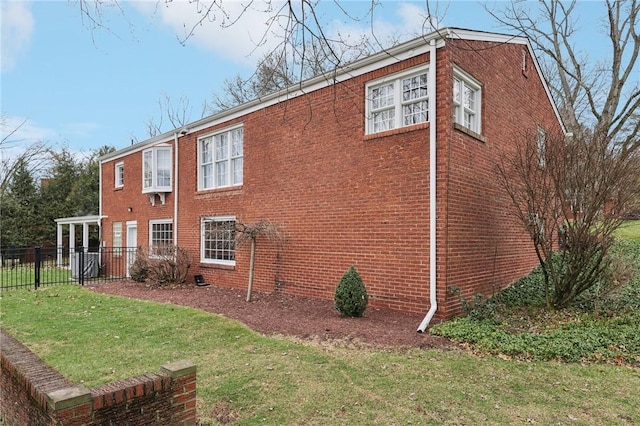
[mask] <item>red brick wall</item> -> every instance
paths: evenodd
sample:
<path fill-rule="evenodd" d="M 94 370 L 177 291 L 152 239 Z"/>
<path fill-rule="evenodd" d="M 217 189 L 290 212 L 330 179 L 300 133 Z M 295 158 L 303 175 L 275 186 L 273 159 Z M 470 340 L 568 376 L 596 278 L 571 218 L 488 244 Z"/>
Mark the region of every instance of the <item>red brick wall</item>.
<path fill-rule="evenodd" d="M 78 387 L 47 365 L 15 339 L 0 329 L 0 423 L 10 426 L 22 426 L 59 425 L 63 426 L 80 425 L 86 426 L 106 424 L 165 425 L 196 425 L 196 369 L 194 365 L 184 362 L 168 364 L 158 373 L 147 374 L 91 389 Z"/>
<path fill-rule="evenodd" d="M 505 191 L 498 183 L 496 167 L 501 158 L 515 148 L 513 143 L 525 133 L 535 135 L 538 125 L 550 132 L 560 132 L 559 125 L 543 86 L 535 71 L 530 57 L 526 58 L 530 70 L 525 75 L 522 71 L 522 56 L 525 46 L 513 44 L 485 43 L 457 40 L 447 42 L 451 65 L 444 71 L 451 82 L 454 64 L 482 83 L 482 141 L 453 128 L 450 107 L 438 118 L 447 135 L 443 156 L 447 162 L 446 169 L 447 191 L 440 199 L 446 206 L 446 242 L 439 247 L 445 259 L 446 288 L 458 287 L 467 301 L 476 294 L 491 295 L 527 273 L 537 264 L 532 242 L 525 232 L 523 226 L 512 214 L 512 204 Z M 445 315 L 458 312 L 460 307 L 457 296 L 448 296 Z"/>
<path fill-rule="evenodd" d="M 356 266 L 363 278 L 373 305 L 411 312 L 427 312 L 429 300 L 429 124 L 375 135 L 365 135 L 365 82 L 427 62 L 429 55 L 422 55 L 249 114 L 243 117 L 180 138 L 179 245 L 188 248 L 194 257 L 193 273 L 201 274 L 212 284 L 246 288 L 248 278 L 249 246 L 239 248 L 233 269 L 200 264 L 200 217 L 235 215 L 238 221 L 248 223 L 263 219 L 279 224 L 286 241 L 280 246 L 263 239 L 258 239 L 254 289 L 261 291 L 281 290 L 293 294 L 332 299 L 336 283 L 351 264 Z M 532 267 L 529 247 L 514 222 L 507 216 L 506 200 L 496 185 L 494 166 L 500 153 L 513 137 L 511 130 L 554 120 L 548 101 L 534 72 L 525 79 L 521 73 L 522 45 L 507 45 L 473 52 L 450 41 L 445 49 L 438 49 L 437 72 L 438 96 L 430 102 L 438 102 L 437 215 L 437 238 L 438 318 L 447 318 L 459 311 L 458 299 L 447 294 L 451 286 L 459 286 L 466 297 L 479 292 L 488 294 L 514 280 Z M 141 192 L 141 156 L 139 152 L 125 158 L 125 189 L 113 190 L 113 165 L 117 160 L 103 164 L 103 213 L 109 217 L 103 221 L 103 235 L 109 245 L 112 220 L 124 221 L 138 220 L 138 245 L 148 242 L 148 220 L 173 217 L 173 197 L 169 197 L 166 206 L 152 206 Z M 197 192 L 197 136 L 242 122 L 244 126 L 244 185 L 238 188 Z M 483 83 L 483 143 L 453 128 L 451 90 L 454 63 Z"/>

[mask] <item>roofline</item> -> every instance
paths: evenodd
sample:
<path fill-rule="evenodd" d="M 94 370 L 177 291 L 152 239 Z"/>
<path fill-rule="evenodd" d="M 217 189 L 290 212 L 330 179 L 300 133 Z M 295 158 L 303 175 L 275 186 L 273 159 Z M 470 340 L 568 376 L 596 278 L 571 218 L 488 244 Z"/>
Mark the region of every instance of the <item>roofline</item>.
<path fill-rule="evenodd" d="M 435 39 L 437 48 L 444 47 L 446 39 L 459 39 L 489 42 L 522 44 L 527 46 L 556 116 L 565 134 L 566 129 L 554 102 L 530 43 L 526 37 L 480 31 L 451 27 L 446 27 L 366 57 L 329 72 L 311 78 L 286 88 L 218 113 L 200 119 L 188 124 L 181 128 L 177 128 L 122 149 L 107 154 L 99 158 L 101 163 L 114 160 L 158 144 L 173 141 L 177 133 L 186 128 L 191 132 L 205 129 L 234 119 L 265 108 L 303 95 L 413 57 L 429 52 L 429 42 Z"/>

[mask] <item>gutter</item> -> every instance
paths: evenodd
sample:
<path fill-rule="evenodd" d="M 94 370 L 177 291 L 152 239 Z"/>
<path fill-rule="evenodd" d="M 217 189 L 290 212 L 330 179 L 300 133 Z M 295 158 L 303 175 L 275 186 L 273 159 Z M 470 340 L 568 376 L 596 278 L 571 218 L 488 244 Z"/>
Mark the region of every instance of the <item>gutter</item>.
<path fill-rule="evenodd" d="M 417 332 L 423 333 L 426 329 L 437 310 L 436 285 L 436 248 L 437 244 L 436 235 L 436 119 L 437 113 L 435 97 L 436 92 L 436 43 L 434 39 L 430 40 L 429 69 L 429 97 L 434 99 L 430 102 L 429 147 L 429 237 L 429 258 L 430 264 L 429 268 L 430 296 L 430 308 L 426 315 L 418 327 Z"/>

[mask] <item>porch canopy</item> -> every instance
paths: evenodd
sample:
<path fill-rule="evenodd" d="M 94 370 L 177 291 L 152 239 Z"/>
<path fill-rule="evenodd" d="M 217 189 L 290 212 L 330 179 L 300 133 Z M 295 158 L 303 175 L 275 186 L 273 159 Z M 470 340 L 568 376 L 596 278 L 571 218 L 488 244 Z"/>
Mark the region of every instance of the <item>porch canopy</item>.
<path fill-rule="evenodd" d="M 82 225 L 82 246 L 86 252 L 89 245 L 89 226 L 92 225 L 100 226 L 100 216 L 96 215 L 89 215 L 91 216 L 71 217 L 55 219 L 57 226 L 57 244 L 58 250 L 57 261 L 58 265 L 62 265 L 63 259 L 61 247 L 63 246 L 63 226 L 69 226 L 69 248 L 71 255 L 75 250 L 75 231 L 76 225 Z"/>

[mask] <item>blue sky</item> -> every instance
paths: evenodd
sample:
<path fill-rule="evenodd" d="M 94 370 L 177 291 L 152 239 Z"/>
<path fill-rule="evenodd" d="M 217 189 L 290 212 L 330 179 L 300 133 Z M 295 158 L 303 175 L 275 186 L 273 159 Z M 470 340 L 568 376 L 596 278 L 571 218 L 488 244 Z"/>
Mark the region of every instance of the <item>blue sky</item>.
<path fill-rule="evenodd" d="M 181 97 L 189 98 L 191 121 L 201 118 L 202 105 L 221 87 L 224 80 L 237 74 L 250 75 L 262 51 L 252 52 L 265 27 L 266 14 L 258 11 L 247 12 L 233 27 L 221 29 L 220 20 L 204 23 L 184 46 L 177 39 L 184 34 L 184 22 L 192 22 L 198 16 L 189 2 L 177 0 L 166 6 L 164 1 L 121 1 L 122 13 L 111 6 L 104 9 L 105 29 L 90 30 L 90 21 L 81 17 L 79 1 L 28 1 L 0 0 L 2 27 L 0 98 L 4 121 L 3 135 L 26 119 L 25 125 L 11 138 L 25 145 L 40 139 L 55 147 L 65 146 L 76 152 L 86 152 L 104 145 L 111 145 L 119 149 L 148 138 L 146 123 L 152 118 L 158 123 L 161 113 L 158 102 L 161 97 L 168 96 L 175 101 Z M 378 36 L 419 32 L 426 1 L 384 1 L 375 11 L 374 28 Z M 439 2 L 440 25 L 503 32 L 483 9 L 483 2 L 453 1 Z M 597 31 L 604 10 L 599 2 L 582 1 L 581 6 L 582 43 L 593 55 L 605 39 Z M 325 0 L 322 14 L 330 31 L 351 34 L 366 34 L 370 29 L 369 22 L 346 21 L 333 2 Z M 370 1 L 343 2 L 357 15 L 363 16 Z M 233 13 L 243 3 L 233 0 L 224 3 Z M 162 131 L 172 130 L 165 117 Z M 276 41 L 269 38 L 263 50 Z"/>

